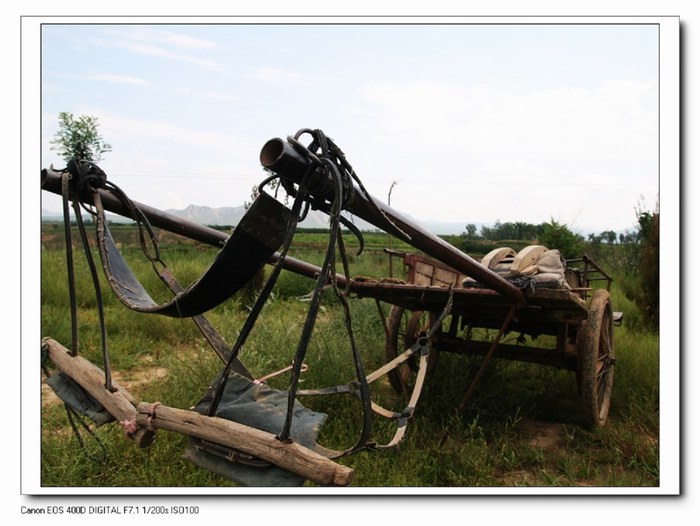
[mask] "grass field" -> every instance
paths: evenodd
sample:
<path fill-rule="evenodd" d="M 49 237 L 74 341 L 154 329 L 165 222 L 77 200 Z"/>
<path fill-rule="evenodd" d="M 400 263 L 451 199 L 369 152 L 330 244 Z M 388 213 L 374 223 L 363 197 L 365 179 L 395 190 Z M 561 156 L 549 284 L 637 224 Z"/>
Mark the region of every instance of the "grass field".
<path fill-rule="evenodd" d="M 610 416 L 607 425 L 591 430 L 583 423 L 574 373 L 537 365 L 506 361 L 492 362 L 469 406 L 460 415 L 455 410 L 482 361 L 478 358 L 441 353 L 430 375 L 405 439 L 395 449 L 358 452 L 339 461 L 355 470 L 354 486 L 372 488 L 654 487 L 659 485 L 659 335 L 643 328 L 635 308 L 613 284 L 613 306 L 632 321 L 614 329 L 617 363 Z M 78 442 L 63 406 L 46 387 L 42 407 L 42 485 L 48 487 L 234 487 L 236 483 L 199 468 L 182 458 L 187 437 L 161 431 L 150 448 L 140 449 L 124 437 L 122 427 L 112 424 L 90 429 L 77 428 L 85 443 Z M 102 282 L 110 357 L 115 376 L 137 399 L 182 408 L 194 406 L 223 365 L 190 321 L 133 313 L 117 302 Z M 293 359 L 314 281 L 284 271 L 241 354 L 242 362 L 258 377 L 289 365 Z M 302 375 L 302 388 L 344 384 L 355 377 L 340 302 L 326 293 L 306 359 L 309 370 Z M 42 333 L 66 345 L 71 341 L 64 251 L 60 229 L 45 225 L 42 252 Z M 333 449 L 351 446 L 359 436 L 361 420 L 358 402 L 349 396 L 304 398 L 304 405 L 329 415 L 318 441 Z M 354 330 L 367 372 L 383 365 L 384 328 L 374 301 L 356 300 L 350 303 Z M 94 291 L 83 258 L 77 257 L 80 354 L 101 367 L 102 357 Z M 166 237 L 162 257 L 184 285 L 197 278 L 210 265 L 216 249 Z M 386 235 L 367 234 L 365 254 L 349 256 L 353 275 L 387 276 Z M 248 313 L 244 300 L 236 296 L 206 315 L 228 343 L 233 343 Z M 134 242 L 135 229 L 121 226 L 113 231 L 129 261 L 149 292 L 163 288 Z M 322 233 L 299 233 L 290 255 L 317 264 L 321 259 Z M 400 409 L 404 401 L 382 380 L 373 389 L 379 400 Z M 394 428 L 379 423 L 375 429 L 377 442 L 388 440 Z M 271 387 L 285 389 L 288 377 L 282 376 L 269 381 Z M 153 294 L 156 300 L 168 298 L 165 291 Z M 391 248 L 408 249 L 393 239 Z"/>

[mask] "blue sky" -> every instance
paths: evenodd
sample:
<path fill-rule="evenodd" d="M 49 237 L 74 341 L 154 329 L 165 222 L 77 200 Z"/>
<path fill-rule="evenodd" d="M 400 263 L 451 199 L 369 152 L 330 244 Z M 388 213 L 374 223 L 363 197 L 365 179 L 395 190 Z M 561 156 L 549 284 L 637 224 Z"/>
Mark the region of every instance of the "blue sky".
<path fill-rule="evenodd" d="M 291 135 L 301 128 L 320 128 L 341 147 L 369 192 L 384 201 L 393 182 L 392 207 L 417 219 L 468 223 L 560 221 L 579 231 L 623 230 L 635 225 L 635 206 L 654 208 L 659 190 L 659 115 L 658 26 L 651 24 L 433 24 L 371 25 L 253 24 L 183 25 L 137 24 L 46 24 L 41 30 L 42 166 L 63 167 L 63 162 L 51 146 L 59 112 L 97 116 L 101 134 L 113 147 L 99 164 L 113 181 L 134 199 L 165 210 L 195 204 L 216 207 L 242 205 L 263 175 L 257 156 L 267 139 Z M 60 211 L 58 197 L 44 194 L 43 208 Z"/>

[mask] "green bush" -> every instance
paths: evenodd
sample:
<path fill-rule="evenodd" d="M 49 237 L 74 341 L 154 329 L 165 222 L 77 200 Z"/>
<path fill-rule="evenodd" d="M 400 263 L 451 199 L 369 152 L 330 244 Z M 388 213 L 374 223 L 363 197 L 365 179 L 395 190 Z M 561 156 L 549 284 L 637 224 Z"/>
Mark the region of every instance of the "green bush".
<path fill-rule="evenodd" d="M 564 258 L 572 258 L 579 257 L 584 253 L 585 245 L 584 238 L 570 230 L 567 226 L 559 223 L 552 219 L 550 222 L 542 224 L 542 230 L 538 237 L 538 243 L 552 249 L 558 249 Z"/>

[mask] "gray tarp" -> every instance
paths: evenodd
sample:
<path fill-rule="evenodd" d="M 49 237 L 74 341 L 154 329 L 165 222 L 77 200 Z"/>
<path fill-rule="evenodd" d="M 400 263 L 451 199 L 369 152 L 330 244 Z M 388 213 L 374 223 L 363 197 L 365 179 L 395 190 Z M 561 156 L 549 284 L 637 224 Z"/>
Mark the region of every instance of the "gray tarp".
<path fill-rule="evenodd" d="M 62 372 L 60 372 L 47 378 L 45 382 L 49 385 L 59 398 L 78 413 L 91 419 L 98 427 L 104 424 L 116 420 L 113 416 L 104 409 L 102 405 L 93 398 L 73 380 Z"/>
<path fill-rule="evenodd" d="M 264 384 L 258 384 L 236 373 L 230 373 L 223 396 L 216 412 L 216 416 L 277 435 L 282 431 L 286 415 L 288 395 L 286 391 L 274 390 Z M 254 467 L 231 461 L 197 447 L 197 441 L 193 439 L 188 446 L 184 456 L 188 460 L 201 467 L 247 486 L 300 486 L 305 481 L 302 477 L 276 466 Z M 327 418 L 326 414 L 314 412 L 297 401 L 294 405 L 294 417 L 292 421 L 290 436 L 294 441 L 310 449 L 314 449 L 320 429 Z M 207 414 L 214 393 L 212 388 L 204 397 L 195 408 L 198 413 Z"/>

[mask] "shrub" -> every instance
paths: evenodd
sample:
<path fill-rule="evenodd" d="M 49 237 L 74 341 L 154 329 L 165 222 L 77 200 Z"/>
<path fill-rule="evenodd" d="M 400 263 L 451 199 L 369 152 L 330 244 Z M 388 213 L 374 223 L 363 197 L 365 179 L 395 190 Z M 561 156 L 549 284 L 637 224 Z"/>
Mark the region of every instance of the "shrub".
<path fill-rule="evenodd" d="M 559 250 L 564 258 L 572 258 L 581 256 L 584 250 L 584 238 L 570 230 L 567 226 L 559 223 L 552 219 L 547 223 L 543 223 L 541 232 L 538 238 L 538 243 L 551 249 L 555 249 Z"/>
<path fill-rule="evenodd" d="M 660 220 L 659 211 L 653 213 L 647 212 L 638 212 L 639 232 L 641 243 L 638 272 L 624 283 L 625 294 L 637 304 L 646 319 L 653 327 L 658 329 L 659 319 L 659 228 Z"/>

